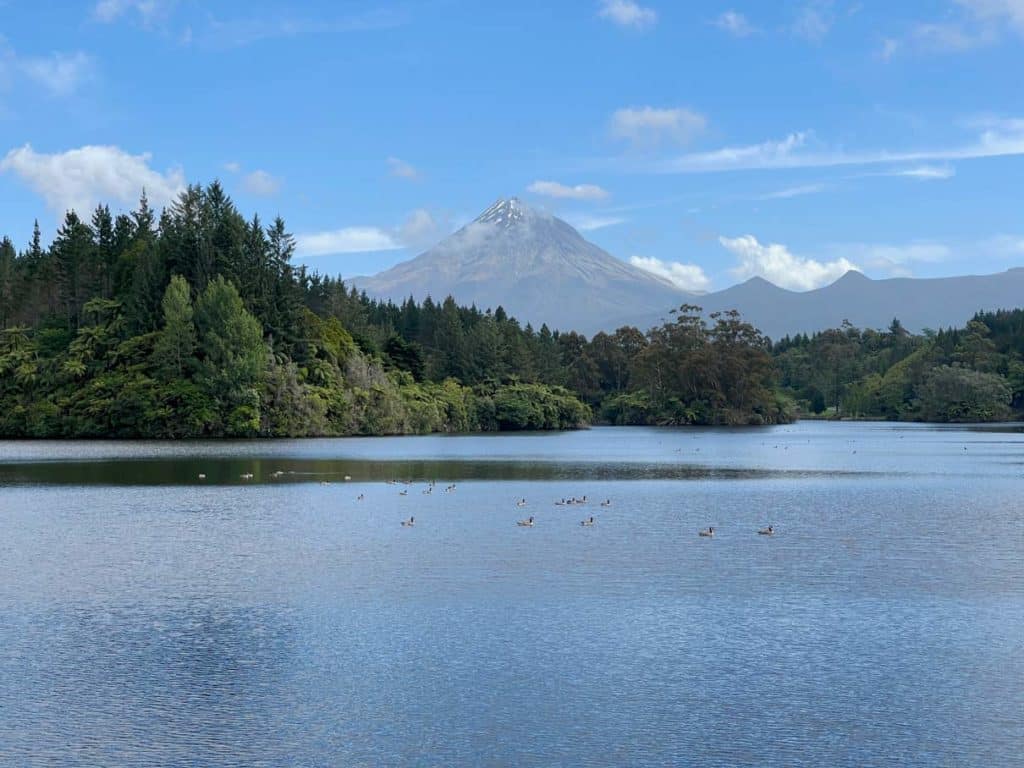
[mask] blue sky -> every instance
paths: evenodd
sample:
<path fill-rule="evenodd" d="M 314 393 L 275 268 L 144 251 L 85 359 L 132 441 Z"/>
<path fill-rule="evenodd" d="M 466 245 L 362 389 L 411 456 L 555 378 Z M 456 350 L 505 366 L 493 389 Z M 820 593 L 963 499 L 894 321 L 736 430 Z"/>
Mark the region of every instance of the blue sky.
<path fill-rule="evenodd" d="M 170 200 L 183 183 L 221 179 L 245 215 L 282 216 L 301 242 L 301 260 L 322 271 L 350 276 L 372 273 L 410 257 L 481 211 L 497 197 L 514 195 L 565 218 L 611 253 L 699 290 L 716 290 L 757 274 L 798 291 L 827 283 L 852 266 L 873 277 L 989 273 L 1024 263 L 1024 0 L 677 2 L 659 0 L 339 2 L 200 2 L 196 0 L 97 0 L 54 3 L 0 0 L 0 231 L 25 244 L 35 217 L 49 236 L 66 207 L 85 208 L 101 200 L 130 209 L 143 185 L 157 204 Z"/>

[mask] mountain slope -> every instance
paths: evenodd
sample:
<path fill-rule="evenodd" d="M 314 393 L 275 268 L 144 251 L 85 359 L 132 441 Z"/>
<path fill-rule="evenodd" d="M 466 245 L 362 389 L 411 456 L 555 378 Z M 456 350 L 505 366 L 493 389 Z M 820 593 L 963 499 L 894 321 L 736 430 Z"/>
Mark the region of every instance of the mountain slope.
<path fill-rule="evenodd" d="M 585 239 L 566 222 L 512 199 L 500 199 L 472 222 L 421 255 L 372 277 L 356 278 L 352 283 L 371 295 L 401 301 L 411 295 L 421 301 L 429 296 L 438 302 L 451 294 L 461 304 L 474 304 L 481 309 L 503 307 L 512 315 L 539 328 L 544 322 L 553 330 L 575 330 L 590 335 L 600 330 L 611 331 L 625 324 L 646 329 L 668 317 L 670 311 L 684 303 L 697 304 L 708 313 L 733 309 L 772 338 L 836 327 L 846 320 L 861 328 L 885 328 L 897 317 L 909 331 L 962 325 L 978 310 L 1024 307 L 1024 269 L 1018 268 L 992 275 L 923 279 L 901 278 L 873 280 L 853 270 L 828 286 L 805 292 L 788 291 L 757 277 L 721 291 L 700 295 L 684 292 L 663 279 L 621 261 Z"/>
<path fill-rule="evenodd" d="M 979 310 L 1009 309 L 1024 306 L 1024 268 L 1015 268 L 999 274 L 925 279 L 915 278 L 871 279 L 858 272 L 851 271 L 832 284 L 807 292 L 787 291 L 759 278 L 693 300 L 708 312 L 737 308 L 745 318 L 773 338 L 837 327 L 845 320 L 860 328 L 886 328 L 895 317 L 909 330 L 915 333 L 927 328 L 962 326 Z"/>
<path fill-rule="evenodd" d="M 429 296 L 438 301 L 452 294 L 459 303 L 474 304 L 482 309 L 502 306 L 510 314 L 539 328 L 543 322 L 553 329 L 574 330 L 589 334 L 638 320 L 652 310 L 662 314 L 687 300 L 688 295 L 663 279 L 623 262 L 586 240 L 566 222 L 511 199 L 500 199 L 472 222 L 421 255 L 372 277 L 354 279 L 356 286 L 372 295 L 400 301 L 411 295 L 419 301 Z"/>

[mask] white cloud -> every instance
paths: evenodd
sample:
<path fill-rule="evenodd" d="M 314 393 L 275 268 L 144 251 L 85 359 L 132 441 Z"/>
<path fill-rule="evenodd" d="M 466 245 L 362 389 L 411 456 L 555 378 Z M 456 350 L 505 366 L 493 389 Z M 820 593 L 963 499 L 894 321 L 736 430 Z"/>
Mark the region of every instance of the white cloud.
<path fill-rule="evenodd" d="M 406 247 L 418 249 L 432 246 L 451 230 L 450 223 L 446 220 L 440 222 L 426 209 L 421 208 L 412 211 L 395 234 L 395 238 Z"/>
<path fill-rule="evenodd" d="M 296 235 L 297 251 L 302 256 L 315 256 L 335 254 L 369 252 L 396 250 L 404 247 L 389 232 L 377 227 L 347 227 L 329 231 Z"/>
<path fill-rule="evenodd" d="M 390 157 L 386 159 L 390 170 L 390 176 L 412 180 L 419 180 L 421 176 L 420 172 L 412 165 L 395 157 Z"/>
<path fill-rule="evenodd" d="M 27 144 L 8 152 L 0 163 L 0 172 L 13 172 L 45 199 L 48 206 L 60 216 L 70 208 L 85 216 L 99 202 L 118 202 L 129 204 L 137 200 L 144 188 L 153 205 L 164 206 L 185 188 L 184 173 L 178 168 L 162 174 L 149 166 L 151 156 L 147 154 L 132 155 L 115 146 L 86 146 L 61 153 L 48 154 L 36 152 Z"/>
<path fill-rule="evenodd" d="M 281 184 L 281 180 L 262 170 L 255 170 L 245 175 L 242 180 L 242 186 L 245 191 L 256 196 L 271 196 L 275 194 L 279 191 Z"/>
<path fill-rule="evenodd" d="M 850 270 L 858 270 L 857 266 L 843 257 L 825 263 L 795 255 L 783 244 L 761 244 L 752 234 L 734 238 L 719 237 L 720 244 L 736 256 L 740 262 L 730 272 L 737 280 L 745 280 L 758 275 L 780 287 L 801 291 L 813 289 L 834 281 Z"/>
<path fill-rule="evenodd" d="M 353 226 L 327 231 L 301 234 L 296 237 L 298 254 L 308 256 L 385 251 L 409 248 L 419 249 L 431 246 L 449 232 L 451 227 L 447 219 L 438 220 L 428 211 L 423 208 L 412 211 L 398 227 L 388 228 L 373 226 Z"/>
<path fill-rule="evenodd" d="M 978 27 L 952 22 L 922 23 L 914 26 L 903 42 L 905 46 L 917 51 L 942 53 L 947 52 L 955 53 L 967 51 L 994 43 L 998 36 L 996 28 L 986 25 Z"/>
<path fill-rule="evenodd" d="M 205 30 L 196 33 L 195 38 L 200 44 L 215 48 L 238 47 L 259 43 L 268 40 L 284 38 L 288 39 L 315 34 L 339 34 L 364 32 L 394 28 L 408 23 L 411 17 L 409 11 L 398 6 L 373 8 L 347 16 L 329 17 L 306 17 L 294 15 L 289 9 L 286 16 L 262 15 L 241 18 L 219 19 L 209 15 Z"/>
<path fill-rule="evenodd" d="M 827 187 L 823 184 L 819 183 L 802 185 L 782 189 L 762 195 L 759 199 L 763 200 L 784 199 L 813 194 L 823 191 Z"/>
<path fill-rule="evenodd" d="M 1024 257 L 1024 235 L 1018 235 L 1000 234 L 987 239 L 982 245 L 984 250 L 998 257 L 1007 259 Z"/>
<path fill-rule="evenodd" d="M 905 35 L 897 39 L 884 40 L 882 54 L 883 58 L 890 58 L 900 50 L 925 53 L 961 53 L 997 43 L 1010 30 L 1024 36 L 1024 0 L 953 0 L 964 12 L 960 17 L 933 22 L 923 22 L 913 25 Z"/>
<path fill-rule="evenodd" d="M 54 95 L 62 96 L 70 94 L 84 81 L 92 75 L 94 64 L 92 57 L 82 52 L 66 53 L 57 52 L 45 57 L 32 57 L 18 59 L 18 67 L 29 79 L 41 85 Z"/>
<path fill-rule="evenodd" d="M 93 16 L 99 21 L 105 23 L 111 23 L 131 12 L 137 13 L 143 24 L 148 25 L 168 10 L 175 0 L 98 0 L 93 9 Z"/>
<path fill-rule="evenodd" d="M 717 27 L 736 37 L 743 37 L 748 36 L 755 31 L 753 27 L 748 20 L 743 14 L 732 10 L 729 10 L 722 13 L 712 24 Z"/>
<path fill-rule="evenodd" d="M 931 165 L 925 164 L 912 167 L 895 170 L 885 175 L 913 178 L 921 180 L 945 180 L 955 176 L 955 168 L 949 165 Z"/>
<path fill-rule="evenodd" d="M 804 132 L 793 133 L 778 141 L 768 141 L 758 144 L 728 147 L 706 152 L 685 154 L 648 166 L 647 171 L 662 173 L 703 173 L 746 170 L 768 170 L 884 164 L 904 164 L 1024 155 L 1024 119 L 986 120 L 975 125 L 981 129 L 973 141 L 959 146 L 931 149 L 849 151 L 829 148 L 806 150 L 811 134 Z"/>
<path fill-rule="evenodd" d="M 889 60 L 902 48 L 902 43 L 899 39 L 893 38 L 884 38 L 882 41 L 882 46 L 878 54 L 882 59 Z"/>
<path fill-rule="evenodd" d="M 568 223 L 578 230 L 583 231 L 593 231 L 620 224 L 628 220 L 624 217 L 614 216 L 581 214 L 567 214 L 562 218 Z"/>
<path fill-rule="evenodd" d="M 962 263 L 969 261 L 970 265 L 1017 260 L 1024 256 L 1024 236 L 1017 234 L 1000 234 L 972 241 L 961 241 L 950 243 L 927 239 L 921 239 L 903 243 L 834 243 L 824 246 L 823 251 L 830 258 L 846 257 L 869 269 L 889 277 L 913 277 L 913 266 L 921 264 L 928 265 Z"/>
<path fill-rule="evenodd" d="M 657 23 L 658 15 L 653 9 L 642 6 L 632 0 L 601 0 L 600 5 L 599 16 L 608 20 L 620 26 L 638 29 L 644 29 L 652 27 Z"/>
<path fill-rule="evenodd" d="M 1019 32 L 1024 32 L 1024 0 L 956 0 L 957 4 L 963 6 L 981 20 L 995 23 L 1006 22 L 1018 29 Z"/>
<path fill-rule="evenodd" d="M 580 184 L 572 186 L 565 185 L 555 181 L 549 181 L 537 180 L 527 187 L 528 191 L 538 195 L 561 199 L 588 200 L 599 200 L 606 199 L 610 194 L 600 186 L 590 184 Z"/>
<path fill-rule="evenodd" d="M 651 257 L 632 256 L 628 261 L 631 265 L 667 280 L 680 289 L 691 292 L 704 292 L 710 287 L 710 280 L 701 267 L 697 265 L 666 261 Z"/>
<path fill-rule="evenodd" d="M 928 241 L 917 241 L 903 244 L 867 243 L 851 243 L 830 245 L 827 249 L 830 254 L 842 254 L 853 258 L 869 269 L 881 271 L 892 277 L 908 277 L 912 275 L 911 265 L 917 263 L 933 264 L 948 261 L 953 258 L 954 253 L 951 247 L 943 243 Z"/>
<path fill-rule="evenodd" d="M 223 166 L 225 170 L 231 173 L 239 173 L 241 169 L 241 165 L 237 162 L 232 161 L 230 162 L 226 162 Z"/>
<path fill-rule="evenodd" d="M 610 131 L 613 138 L 629 141 L 638 146 L 655 146 L 666 140 L 682 144 L 687 143 L 706 128 L 706 117 L 696 112 L 682 108 L 656 108 L 649 106 L 618 109 L 611 117 Z"/>
<path fill-rule="evenodd" d="M 811 0 L 800 9 L 794 22 L 792 28 L 794 34 L 811 42 L 819 43 L 827 36 L 834 23 L 834 15 L 831 0 Z"/>

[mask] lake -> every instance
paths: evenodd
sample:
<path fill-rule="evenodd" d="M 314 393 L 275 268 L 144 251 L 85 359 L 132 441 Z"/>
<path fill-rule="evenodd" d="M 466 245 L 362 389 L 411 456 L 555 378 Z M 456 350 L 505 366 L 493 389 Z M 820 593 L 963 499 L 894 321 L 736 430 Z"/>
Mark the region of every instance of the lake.
<path fill-rule="evenodd" d="M 806 422 L 791 426 L 748 430 L 600 428 L 574 433 L 248 442 L 0 442 L 0 765 L 121 766 L 1020 766 L 1024 749 L 1024 434 L 1015 426 L 969 427 Z M 561 499 L 586 495 L 588 504 L 556 506 Z"/>

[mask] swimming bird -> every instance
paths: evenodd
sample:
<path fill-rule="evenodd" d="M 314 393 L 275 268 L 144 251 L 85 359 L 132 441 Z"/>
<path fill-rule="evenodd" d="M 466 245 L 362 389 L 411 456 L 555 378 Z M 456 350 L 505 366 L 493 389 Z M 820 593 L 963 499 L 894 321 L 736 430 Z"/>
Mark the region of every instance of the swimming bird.
<path fill-rule="evenodd" d="M 699 536 L 704 537 L 714 537 L 714 528 L 710 526 L 705 530 L 699 531 Z"/>
<path fill-rule="evenodd" d="M 605 507 L 610 507 L 612 503 L 610 499 L 606 499 L 605 501 L 601 502 L 600 506 Z"/>
<path fill-rule="evenodd" d="M 773 526 L 769 525 L 769 526 L 763 529 L 758 530 L 758 534 L 761 535 L 771 536 L 774 535 L 774 531 Z"/>
<path fill-rule="evenodd" d="M 525 498 L 523 498 L 516 502 L 517 507 L 525 507 L 527 504 Z"/>
<path fill-rule="evenodd" d="M 408 494 L 408 490 L 403 490 L 398 494 L 401 496 L 407 496 Z"/>
<path fill-rule="evenodd" d="M 593 526 L 595 522 L 595 520 L 593 516 L 591 516 L 588 520 L 584 520 L 580 522 L 581 526 Z"/>
<path fill-rule="evenodd" d="M 198 479 L 206 479 L 206 477 L 207 477 L 205 473 L 201 473 L 199 474 L 198 475 Z"/>
<path fill-rule="evenodd" d="M 244 473 L 240 475 L 241 479 L 251 479 L 254 477 L 253 473 Z"/>
<path fill-rule="evenodd" d="M 534 523 L 534 518 L 532 516 L 525 520 L 521 520 L 517 521 L 517 525 L 523 527 L 533 527 Z"/>
<path fill-rule="evenodd" d="M 357 501 L 361 501 L 364 500 L 364 494 L 359 494 L 358 498 L 357 496 Z"/>
<path fill-rule="evenodd" d="M 414 526 L 415 522 L 414 516 L 412 516 L 407 520 L 403 520 L 400 524 L 404 527 L 410 527 Z"/>

